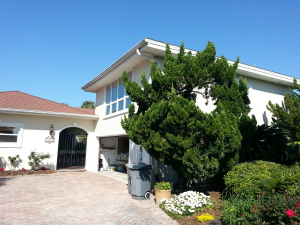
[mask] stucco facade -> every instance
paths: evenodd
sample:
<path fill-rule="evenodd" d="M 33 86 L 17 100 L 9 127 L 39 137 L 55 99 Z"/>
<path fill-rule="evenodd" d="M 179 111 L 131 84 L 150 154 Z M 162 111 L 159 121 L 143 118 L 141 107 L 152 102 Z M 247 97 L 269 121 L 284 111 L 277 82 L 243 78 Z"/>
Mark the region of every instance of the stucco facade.
<path fill-rule="evenodd" d="M 80 164 L 90 171 L 98 171 L 99 140 L 94 133 L 96 121 L 98 120 L 98 116 L 94 114 L 94 110 L 83 109 L 66 106 L 59 103 L 54 102 L 24 93 L 16 91 L 10 92 L 0 92 L 0 167 L 7 169 L 30 169 L 28 156 L 33 150 L 37 153 L 50 154 L 51 158 L 43 160 L 42 164 L 51 169 L 57 169 L 57 163 L 66 160 L 58 157 L 67 148 L 59 147 L 59 144 L 63 136 L 61 132 L 65 132 L 69 130 L 76 130 L 81 132 L 85 137 L 78 141 L 74 135 L 75 144 L 81 140 L 83 152 Z M 12 168 L 11 167 L 8 157 L 13 157 L 19 154 L 19 158 Z M 76 166 L 76 163 L 71 163 L 65 165 L 66 167 L 71 164 Z"/>
<path fill-rule="evenodd" d="M 26 115 L 14 114 L 0 113 L 1 123 L 4 124 L 22 124 L 22 132 L 18 135 L 22 135 L 22 142 L 20 147 L 8 147 L 2 146 L 0 149 L 0 157 L 3 157 L 4 165 L 0 166 L 0 167 L 5 166 L 7 170 L 9 167 L 8 157 L 19 155 L 20 161 L 15 169 L 22 169 L 20 168 L 30 169 L 28 162 L 28 156 L 32 150 L 38 153 L 50 153 L 51 158 L 43 161 L 46 167 L 56 170 L 59 137 L 62 130 L 72 127 L 76 127 L 84 130 L 87 134 L 86 161 L 85 165 L 87 170 L 93 171 L 97 171 L 98 144 L 98 140 L 94 133 L 95 121 L 93 120 L 75 119 L 63 117 L 52 117 L 46 116 Z M 51 125 L 53 125 L 55 133 L 54 141 L 49 139 L 49 130 Z"/>

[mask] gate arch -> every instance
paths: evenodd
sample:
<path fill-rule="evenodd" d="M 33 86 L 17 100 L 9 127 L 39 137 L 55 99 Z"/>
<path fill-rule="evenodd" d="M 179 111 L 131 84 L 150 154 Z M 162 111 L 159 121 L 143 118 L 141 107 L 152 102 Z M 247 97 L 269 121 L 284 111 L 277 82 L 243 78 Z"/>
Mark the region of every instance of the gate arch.
<path fill-rule="evenodd" d="M 57 169 L 76 168 L 85 168 L 86 151 L 87 137 L 87 133 L 83 130 L 79 128 L 73 127 L 69 128 L 67 128 L 60 132 L 59 139 L 58 150 L 57 165 Z"/>

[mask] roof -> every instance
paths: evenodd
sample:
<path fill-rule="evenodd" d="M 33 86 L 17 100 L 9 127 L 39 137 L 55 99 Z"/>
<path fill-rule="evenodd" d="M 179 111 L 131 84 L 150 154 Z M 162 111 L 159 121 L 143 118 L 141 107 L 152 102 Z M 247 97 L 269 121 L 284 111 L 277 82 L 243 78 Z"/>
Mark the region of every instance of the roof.
<path fill-rule="evenodd" d="M 166 43 L 147 38 L 143 39 L 137 44 L 106 69 L 82 87 L 83 90 L 87 92 L 92 92 L 96 93 L 99 89 L 111 83 L 121 77 L 123 71 L 129 72 L 136 66 L 149 58 L 155 59 L 156 58 L 163 58 L 165 51 L 166 47 Z M 278 73 L 241 63 L 239 63 L 236 73 L 241 76 L 267 81 L 273 83 L 278 83 L 285 86 L 293 87 L 293 77 L 292 77 Z M 175 55 L 179 53 L 180 47 L 175 45 L 169 45 L 172 53 Z M 197 51 L 186 49 L 186 51 L 191 51 L 195 55 Z M 234 63 L 234 61 L 228 60 L 229 63 Z"/>
<path fill-rule="evenodd" d="M 8 113 L 31 114 L 36 114 L 48 116 L 50 115 L 61 116 L 76 117 L 80 117 L 90 119 L 95 119 L 99 118 L 95 114 L 95 109 L 91 109 L 79 108 L 69 106 L 42 98 L 25 93 L 18 91 L 7 91 L 3 92 L 0 92 L 0 112 Z"/>

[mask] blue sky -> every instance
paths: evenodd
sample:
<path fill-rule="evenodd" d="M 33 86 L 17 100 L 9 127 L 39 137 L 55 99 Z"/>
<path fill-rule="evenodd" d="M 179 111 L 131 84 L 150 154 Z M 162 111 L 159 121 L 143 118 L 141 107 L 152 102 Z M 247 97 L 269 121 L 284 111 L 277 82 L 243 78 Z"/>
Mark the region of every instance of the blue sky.
<path fill-rule="evenodd" d="M 17 90 L 61 103 L 66 103 L 79 108 L 84 100 L 95 100 L 95 94 L 85 92 L 80 88 L 91 80 L 125 53 L 132 47 L 144 38 L 150 38 L 171 44 L 180 45 L 183 41 L 186 48 L 200 51 L 204 49 L 208 41 L 215 43 L 218 56 L 224 55 L 227 59 L 235 60 L 238 55 L 241 62 L 294 77 L 300 78 L 300 0 L 256 0 L 248 1 L 214 0 L 174 1 L 164 0 L 131 0 L 125 1 L 73 0 L 0 0 L 0 91 L 6 91 Z"/>

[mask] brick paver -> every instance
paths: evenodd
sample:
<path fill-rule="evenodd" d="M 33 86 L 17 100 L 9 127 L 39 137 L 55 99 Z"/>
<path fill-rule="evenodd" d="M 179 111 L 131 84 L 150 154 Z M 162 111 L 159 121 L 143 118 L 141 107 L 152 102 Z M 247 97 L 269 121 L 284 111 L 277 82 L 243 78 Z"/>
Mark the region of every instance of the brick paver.
<path fill-rule="evenodd" d="M 128 193 L 127 187 L 125 183 L 110 178 L 93 172 L 65 172 L 45 175 L 37 175 L 10 177 L 0 177 L 0 224 L 7 225 L 16 224 L 20 225 L 51 224 L 81 224 L 94 224 L 121 225 L 126 224 L 131 225 L 178 224 L 169 217 L 151 200 L 134 200 Z"/>

